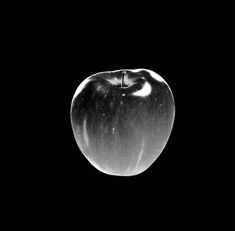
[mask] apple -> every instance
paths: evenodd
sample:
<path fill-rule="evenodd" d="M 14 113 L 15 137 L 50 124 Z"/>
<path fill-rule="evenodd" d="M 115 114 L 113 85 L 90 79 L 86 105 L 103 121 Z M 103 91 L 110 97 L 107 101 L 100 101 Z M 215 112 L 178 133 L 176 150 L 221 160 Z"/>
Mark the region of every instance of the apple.
<path fill-rule="evenodd" d="M 169 86 L 161 76 L 150 70 L 146 69 L 123 69 L 119 70 L 102 72 L 89 76 L 80 84 L 76 90 L 72 100 L 70 114 L 72 128 L 75 139 L 79 148 L 88 161 L 98 170 L 109 175 L 124 176 L 133 176 L 142 173 L 150 167 L 162 152 L 169 138 L 173 126 L 175 114 L 175 107 L 173 95 Z"/>

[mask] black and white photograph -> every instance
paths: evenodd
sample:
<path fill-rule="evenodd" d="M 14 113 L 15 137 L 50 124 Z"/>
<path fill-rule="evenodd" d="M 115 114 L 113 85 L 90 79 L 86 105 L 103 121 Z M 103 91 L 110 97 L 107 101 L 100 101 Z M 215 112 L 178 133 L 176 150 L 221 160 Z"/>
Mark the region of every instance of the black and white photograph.
<path fill-rule="evenodd" d="M 41 219 L 29 215 L 33 225 L 43 227 L 44 221 L 58 225 L 60 220 L 66 219 L 68 223 L 78 229 L 90 229 L 93 222 L 97 229 L 107 226 L 112 230 L 116 228 L 129 229 L 140 228 L 162 230 L 197 230 L 206 229 L 233 230 L 235 219 L 235 181 L 234 112 L 235 86 L 234 9 L 232 27 L 221 21 L 222 16 L 216 13 L 220 7 L 218 3 L 180 3 L 148 4 L 144 2 L 131 6 L 118 7 L 110 3 L 104 7 L 96 3 L 88 8 L 80 6 L 57 10 L 53 8 L 36 13 L 30 10 L 29 17 L 22 15 L 7 29 L 15 34 L 10 37 L 12 51 L 10 55 L 16 64 L 12 64 L 9 72 L 16 71 L 15 80 L 11 75 L 10 82 L 21 92 L 14 95 L 14 112 L 19 125 L 17 142 L 23 151 L 18 151 L 13 161 L 16 165 L 17 174 L 13 173 L 14 201 L 19 205 L 17 211 L 26 208 L 39 214 L 44 214 Z M 73 228 L 63 223 L 64 229 L 69 230 Z"/>

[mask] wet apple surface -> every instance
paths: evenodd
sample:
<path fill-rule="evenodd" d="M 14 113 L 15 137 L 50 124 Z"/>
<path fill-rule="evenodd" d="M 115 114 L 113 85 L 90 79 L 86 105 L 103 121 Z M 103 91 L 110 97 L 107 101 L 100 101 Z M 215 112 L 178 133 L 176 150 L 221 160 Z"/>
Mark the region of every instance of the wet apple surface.
<path fill-rule="evenodd" d="M 110 175 L 127 176 L 137 175 L 148 169 L 161 153 L 165 146 L 169 138 L 173 125 L 175 113 L 174 99 L 170 88 L 163 78 L 151 71 L 146 69 L 138 69 L 132 70 L 126 69 L 99 73 L 86 78 L 78 87 L 72 100 L 70 114 L 72 127 L 75 138 L 79 148 L 86 158 L 94 167 L 102 172 Z"/>

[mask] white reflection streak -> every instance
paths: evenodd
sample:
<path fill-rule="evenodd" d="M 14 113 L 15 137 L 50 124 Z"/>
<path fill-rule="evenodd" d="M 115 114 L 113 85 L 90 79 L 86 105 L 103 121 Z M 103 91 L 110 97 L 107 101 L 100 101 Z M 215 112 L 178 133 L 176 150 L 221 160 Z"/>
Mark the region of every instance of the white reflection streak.
<path fill-rule="evenodd" d="M 144 153 L 145 142 L 143 141 L 142 140 L 142 144 L 140 152 L 138 158 L 136 166 L 136 169 Z"/>
<path fill-rule="evenodd" d="M 87 148 L 89 144 L 89 139 L 87 133 L 86 124 L 86 120 L 85 118 L 83 125 L 83 135 Z"/>

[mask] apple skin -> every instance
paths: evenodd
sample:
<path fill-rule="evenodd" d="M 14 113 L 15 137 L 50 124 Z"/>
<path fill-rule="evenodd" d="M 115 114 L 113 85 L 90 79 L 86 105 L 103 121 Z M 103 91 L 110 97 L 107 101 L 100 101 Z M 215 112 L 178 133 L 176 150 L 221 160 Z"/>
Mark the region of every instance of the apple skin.
<path fill-rule="evenodd" d="M 73 133 L 79 148 L 90 163 L 97 169 L 102 172 L 110 175 L 125 176 L 131 176 L 139 174 L 149 168 L 161 153 L 165 146 L 169 138 L 173 126 L 175 114 L 175 108 L 173 95 L 169 86 L 164 79 L 154 72 L 147 69 L 124 69 L 120 70 L 97 73 L 85 79 L 78 87 L 72 100 L 70 114 L 71 122 Z M 137 91 L 143 89 L 147 84 L 149 87 L 145 96 L 136 95 Z"/>

